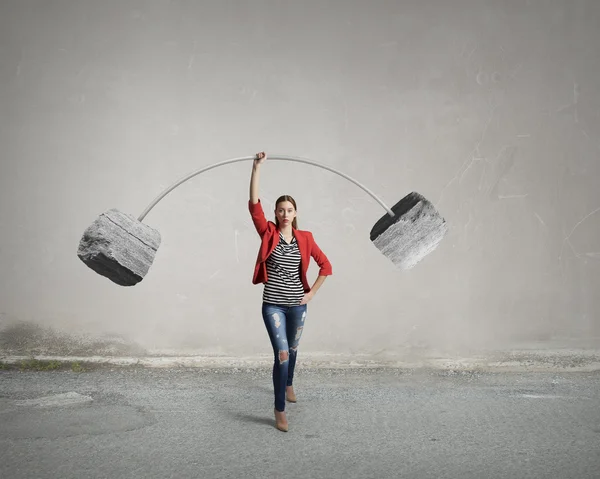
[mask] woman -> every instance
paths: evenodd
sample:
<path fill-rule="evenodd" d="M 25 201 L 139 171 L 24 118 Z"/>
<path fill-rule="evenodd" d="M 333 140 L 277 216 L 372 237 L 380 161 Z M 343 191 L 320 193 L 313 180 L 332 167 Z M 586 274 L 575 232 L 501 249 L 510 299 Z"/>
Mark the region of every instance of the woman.
<path fill-rule="evenodd" d="M 311 232 L 297 229 L 296 210 L 296 202 L 292 197 L 285 195 L 278 198 L 275 208 L 275 223 L 266 220 L 258 194 L 260 165 L 266 160 L 266 153 L 260 152 L 254 160 L 251 178 L 249 208 L 256 229 L 261 238 L 261 246 L 258 254 L 253 277 L 253 284 L 264 283 L 262 310 L 262 315 L 274 352 L 273 383 L 274 387 L 276 428 L 284 432 L 288 431 L 288 424 L 285 412 L 285 400 L 296 403 L 296 397 L 292 386 L 298 346 L 306 318 L 307 304 L 313 297 L 324 281 L 326 276 L 332 274 L 331 264 L 315 242 Z M 319 275 L 311 289 L 305 276 L 312 256 L 320 267 Z"/>

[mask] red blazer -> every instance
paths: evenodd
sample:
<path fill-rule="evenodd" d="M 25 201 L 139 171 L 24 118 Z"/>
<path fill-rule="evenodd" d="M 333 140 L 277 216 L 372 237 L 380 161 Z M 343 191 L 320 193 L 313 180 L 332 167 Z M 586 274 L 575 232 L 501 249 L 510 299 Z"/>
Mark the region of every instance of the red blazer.
<path fill-rule="evenodd" d="M 249 200 L 249 209 L 253 222 L 258 233 L 261 237 L 261 244 L 256 261 L 252 283 L 254 284 L 265 283 L 267 280 L 266 260 L 273 251 L 279 242 L 279 233 L 276 225 L 274 222 L 266 220 L 260 199 L 256 205 Z M 320 267 L 319 276 L 323 276 L 332 275 L 332 267 L 327 257 L 320 249 L 316 243 L 311 232 L 292 228 L 301 255 L 300 274 L 305 293 L 309 293 L 311 289 L 307 281 L 306 277 L 311 255 Z"/>

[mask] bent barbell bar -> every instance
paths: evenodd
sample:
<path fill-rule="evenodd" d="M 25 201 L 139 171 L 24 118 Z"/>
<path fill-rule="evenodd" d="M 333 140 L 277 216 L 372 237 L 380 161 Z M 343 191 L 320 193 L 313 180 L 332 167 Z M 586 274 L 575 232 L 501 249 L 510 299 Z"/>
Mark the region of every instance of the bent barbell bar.
<path fill-rule="evenodd" d="M 211 169 L 228 164 L 243 161 L 255 160 L 257 156 L 249 156 L 226 160 L 203 168 L 188 174 L 168 187 L 156 197 L 140 215 L 137 220 L 141 222 L 154 206 L 169 193 L 178 186 L 195 176 Z M 395 214 L 392 210 L 369 189 L 356 180 L 345 174 L 330 167 L 300 157 L 284 155 L 268 155 L 268 160 L 280 160 L 305 163 L 325 169 L 337 174 L 345 178 L 358 186 L 370 195 L 386 210 L 389 215 L 393 218 Z"/>

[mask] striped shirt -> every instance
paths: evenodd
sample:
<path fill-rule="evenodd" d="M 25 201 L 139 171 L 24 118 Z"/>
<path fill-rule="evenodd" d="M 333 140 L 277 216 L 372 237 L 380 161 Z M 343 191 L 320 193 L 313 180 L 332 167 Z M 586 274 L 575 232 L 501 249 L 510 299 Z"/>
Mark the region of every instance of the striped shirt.
<path fill-rule="evenodd" d="M 271 254 L 266 261 L 267 275 L 268 279 L 264 286 L 263 295 L 263 302 L 282 305 L 291 306 L 299 305 L 304 295 L 304 291 L 300 277 L 300 265 L 301 257 L 295 236 L 288 245 L 285 240 L 281 231 L 279 231 L 279 242 Z"/>

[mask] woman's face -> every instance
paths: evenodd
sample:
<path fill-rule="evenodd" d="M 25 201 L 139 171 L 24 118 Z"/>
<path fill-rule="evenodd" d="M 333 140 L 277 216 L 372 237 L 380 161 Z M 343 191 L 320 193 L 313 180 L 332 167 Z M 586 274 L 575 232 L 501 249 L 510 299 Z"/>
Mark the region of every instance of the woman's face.
<path fill-rule="evenodd" d="M 294 207 L 292 203 L 288 201 L 284 201 L 279 203 L 275 209 L 275 213 L 278 220 L 280 226 L 285 226 L 292 225 L 292 222 L 296 216 L 296 212 Z"/>

